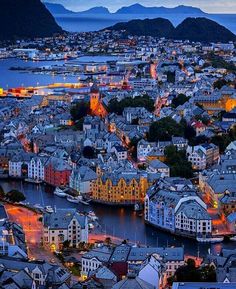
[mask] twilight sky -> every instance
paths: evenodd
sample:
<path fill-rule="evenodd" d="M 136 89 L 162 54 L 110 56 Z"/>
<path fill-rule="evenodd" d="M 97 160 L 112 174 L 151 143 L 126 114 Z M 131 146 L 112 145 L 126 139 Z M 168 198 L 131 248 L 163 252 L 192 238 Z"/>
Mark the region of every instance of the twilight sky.
<path fill-rule="evenodd" d="M 187 5 L 201 8 L 203 11 L 211 13 L 236 13 L 236 0 L 43 0 L 44 2 L 59 3 L 63 4 L 66 7 L 71 9 L 75 11 L 80 11 L 96 6 L 104 6 L 108 8 L 113 12 L 119 8 L 123 6 L 127 6 L 138 2 L 139 3 L 146 6 L 158 6 L 173 7 L 179 5 Z"/>

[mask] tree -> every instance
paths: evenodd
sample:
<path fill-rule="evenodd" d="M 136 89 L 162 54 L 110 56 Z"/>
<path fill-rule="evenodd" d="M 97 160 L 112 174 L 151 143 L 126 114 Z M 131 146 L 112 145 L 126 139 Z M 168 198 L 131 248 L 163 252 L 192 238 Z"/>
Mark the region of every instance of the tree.
<path fill-rule="evenodd" d="M 65 240 L 62 245 L 63 245 L 63 250 L 66 249 L 68 249 L 70 246 L 71 241 L 69 240 Z"/>
<path fill-rule="evenodd" d="M 26 199 L 24 194 L 21 192 L 17 190 L 13 190 L 9 191 L 6 195 L 6 199 L 7 199 L 11 202 L 21 202 L 25 200 Z"/>
<path fill-rule="evenodd" d="M 191 178 L 193 177 L 193 173 L 192 166 L 190 162 L 188 162 L 186 155 L 186 151 L 178 151 L 176 147 L 172 145 L 165 147 L 165 158 L 166 158 L 165 162 L 170 168 L 170 173 L 172 177 L 178 177 Z"/>
<path fill-rule="evenodd" d="M 131 139 L 128 145 L 132 156 L 134 159 L 137 159 L 137 147 L 138 143 L 140 140 L 140 138 L 135 137 Z"/>
<path fill-rule="evenodd" d="M 177 123 L 177 122 L 170 117 L 165 117 L 158 121 L 151 124 L 148 135 L 148 140 L 151 141 L 167 141 L 171 140 L 171 137 L 174 136 L 183 136 L 184 134 L 184 129 L 182 125 Z"/>
<path fill-rule="evenodd" d="M 5 192 L 2 186 L 0 184 L 0 199 L 4 199 L 5 197 Z"/>
<path fill-rule="evenodd" d="M 119 115 L 121 115 L 126 107 L 143 107 L 147 109 L 148 111 L 152 112 L 154 109 L 154 101 L 147 95 L 143 95 L 145 96 L 140 96 L 133 98 L 130 97 L 122 99 L 123 100 L 119 101 L 116 99 L 112 99 L 109 103 L 108 107 L 108 111 L 111 113 L 115 113 Z"/>
<path fill-rule="evenodd" d="M 220 89 L 224 86 L 227 85 L 227 81 L 226 80 L 221 78 L 221 79 L 216 80 L 213 84 L 214 89 Z"/>
<path fill-rule="evenodd" d="M 89 146 L 85 146 L 83 150 L 83 156 L 86 158 L 90 159 L 95 158 L 95 151 L 93 147 Z"/>
<path fill-rule="evenodd" d="M 215 268 L 212 266 L 207 265 L 199 267 L 196 267 L 195 261 L 192 259 L 187 259 L 187 264 L 178 268 L 175 273 L 174 277 L 171 281 L 175 280 L 173 281 L 180 282 L 216 282 L 216 275 Z"/>
<path fill-rule="evenodd" d="M 88 115 L 90 111 L 90 107 L 88 102 L 81 101 L 83 102 L 79 102 L 73 105 L 72 106 L 70 110 L 71 116 L 73 121 L 77 121 L 81 119 L 87 115 Z"/>
<path fill-rule="evenodd" d="M 189 96 L 188 98 L 185 94 L 180 94 L 172 100 L 172 106 L 175 108 L 179 106 L 180 105 L 182 105 L 189 100 Z"/>

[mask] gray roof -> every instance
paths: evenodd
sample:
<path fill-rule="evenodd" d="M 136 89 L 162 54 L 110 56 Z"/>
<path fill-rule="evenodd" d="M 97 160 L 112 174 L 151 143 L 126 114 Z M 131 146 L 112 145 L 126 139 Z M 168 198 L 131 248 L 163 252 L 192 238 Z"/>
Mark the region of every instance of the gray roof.
<path fill-rule="evenodd" d="M 211 218 L 206 209 L 203 208 L 197 201 L 191 200 L 181 204 L 177 212 L 177 214 L 181 212 L 183 212 L 187 218 L 188 217 L 189 219 L 202 220 L 211 220 Z"/>
<path fill-rule="evenodd" d="M 112 289 L 155 289 L 155 287 L 154 286 L 150 284 L 145 281 L 144 281 L 138 277 L 135 278 L 129 277 L 122 280 L 113 286 Z"/>
<path fill-rule="evenodd" d="M 173 283 L 172 288 L 173 289 L 236 289 L 236 283 L 220 283 L 200 282 L 191 283 L 185 282 L 187 283 L 182 282 L 180 283 Z"/>
<path fill-rule="evenodd" d="M 132 247 L 130 253 L 128 257 L 128 261 L 143 261 L 149 256 L 153 254 L 157 254 L 161 256 L 165 261 L 180 261 L 184 260 L 184 251 L 183 247 L 168 248 L 154 247 L 153 248 L 151 247 L 145 248 L 147 247 L 142 248 L 136 247 Z"/>
<path fill-rule="evenodd" d="M 69 209 L 63 208 L 64 209 L 60 208 L 61 209 L 57 209 L 56 212 L 50 213 L 45 213 L 44 216 L 44 226 L 48 227 L 51 229 L 67 229 L 72 219 L 76 219 L 82 228 L 85 228 L 86 220 L 87 217 L 83 215 L 80 215 L 79 212 L 78 213 L 76 209 L 67 208 Z"/>

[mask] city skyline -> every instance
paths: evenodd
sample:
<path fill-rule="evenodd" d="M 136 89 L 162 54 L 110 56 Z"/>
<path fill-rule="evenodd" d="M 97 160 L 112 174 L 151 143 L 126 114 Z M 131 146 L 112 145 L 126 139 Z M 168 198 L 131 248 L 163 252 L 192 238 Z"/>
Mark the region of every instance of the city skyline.
<path fill-rule="evenodd" d="M 173 0 L 161 1 L 157 0 L 153 1 L 149 0 L 140 0 L 142 1 L 134 0 L 126 0 L 128 1 L 120 0 L 116 0 L 111 2 L 110 0 L 90 0 L 86 1 L 76 0 L 45 0 L 44 2 L 63 4 L 67 8 L 71 9 L 75 11 L 81 11 L 97 6 L 104 6 L 108 8 L 112 12 L 114 12 L 121 7 L 128 6 L 133 4 L 138 3 L 142 5 L 151 7 L 153 6 L 176 7 L 174 6 L 183 5 L 197 7 L 208 13 L 228 13 L 232 14 L 236 13 L 236 2 L 233 0 L 222 1 L 220 0 L 212 0 L 208 1 L 200 0 Z"/>

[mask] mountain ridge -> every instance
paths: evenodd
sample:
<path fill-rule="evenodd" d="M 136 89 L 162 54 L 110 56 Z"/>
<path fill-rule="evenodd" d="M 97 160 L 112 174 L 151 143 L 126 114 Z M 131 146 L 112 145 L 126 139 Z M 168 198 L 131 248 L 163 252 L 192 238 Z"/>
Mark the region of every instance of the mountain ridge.
<path fill-rule="evenodd" d="M 143 36 L 165 37 L 166 38 L 180 40 L 188 40 L 196 42 L 223 42 L 236 41 L 236 35 L 229 30 L 223 26 L 212 20 L 202 17 L 192 18 L 194 17 L 188 17 L 178 25 L 175 28 L 170 21 L 164 18 L 159 18 L 139 20 L 133 20 L 126 22 L 121 22 L 109 27 L 108 27 L 103 30 L 123 30 L 132 35 Z M 168 25 L 169 29 L 166 29 L 166 25 Z"/>
<path fill-rule="evenodd" d="M 44 4 L 39 0 L 1 0 L 0 7 L 1 5 L 0 14 L 0 40 L 10 40 L 28 38 L 32 38 L 53 36 L 55 34 L 63 32 L 62 28 L 57 24 L 54 18 L 51 14 L 46 8 Z"/>
<path fill-rule="evenodd" d="M 107 14 L 141 14 L 172 14 L 176 13 L 189 14 L 207 14 L 199 8 L 191 6 L 180 5 L 172 8 L 170 8 L 162 6 L 147 7 L 137 3 L 132 5 L 126 6 L 120 8 L 115 12 L 113 13 L 109 11 L 109 9 L 103 6 L 96 6 L 86 10 L 75 12 L 77 11 L 72 11 L 66 8 L 62 4 L 50 3 L 45 1 L 44 3 L 49 10 L 52 14 L 63 14 L 62 11 L 63 13 L 62 6 L 64 9 L 64 14 L 68 14 L 68 13 L 81 15 L 79 14 L 89 14 L 100 10 L 99 15 L 103 10 L 104 14 Z"/>

